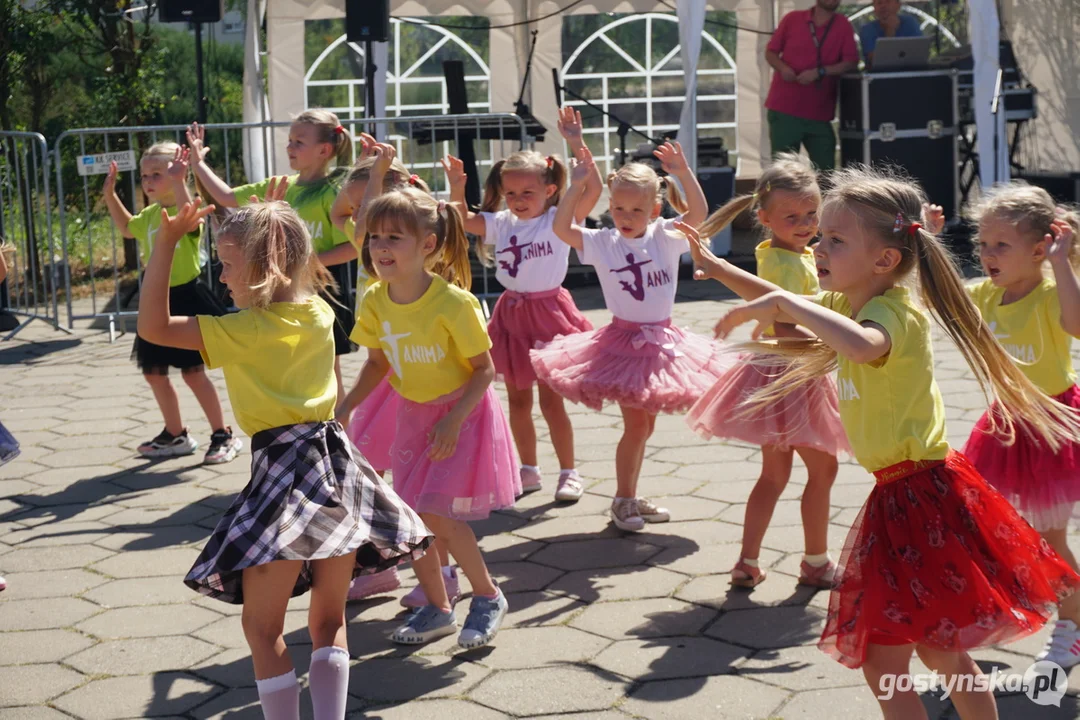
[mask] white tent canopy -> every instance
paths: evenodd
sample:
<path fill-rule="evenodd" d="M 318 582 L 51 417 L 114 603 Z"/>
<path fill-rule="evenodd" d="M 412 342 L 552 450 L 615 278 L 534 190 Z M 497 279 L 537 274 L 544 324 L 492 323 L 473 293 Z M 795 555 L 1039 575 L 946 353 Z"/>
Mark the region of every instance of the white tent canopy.
<path fill-rule="evenodd" d="M 762 32 L 736 32 L 737 103 L 738 177 L 755 177 L 769 157 L 768 132 L 763 105 L 772 73 L 764 59 L 764 48 L 780 16 L 793 9 L 809 7 L 813 0 L 670 0 L 587 0 L 564 11 L 568 14 L 626 13 L 669 13 L 677 4 L 683 57 L 682 65 L 692 97 L 683 110 L 679 138 L 693 153 L 695 113 L 693 93 L 697 53 L 702 45 L 699 29 L 705 9 L 734 11 L 738 26 Z M 512 112 L 520 87 L 533 28 L 539 32 L 530 81 L 525 97 L 537 119 L 550 129 L 544 149 L 552 153 L 562 149 L 556 131 L 556 104 L 550 78 L 553 70 L 563 68 L 562 10 L 570 0 L 391 0 L 392 15 L 400 17 L 485 16 L 493 26 L 551 15 L 527 26 L 490 29 L 490 58 L 515 58 L 515 62 L 490 62 L 491 111 Z M 270 110 L 272 119 L 284 120 L 305 110 L 304 23 L 310 20 L 343 18 L 344 12 L 342 0 L 273 0 L 267 10 Z M 989 110 L 997 70 L 998 16 L 994 0 L 970 0 L 970 37 L 976 61 L 976 103 L 981 158 L 993 157 L 993 120 Z M 1043 57 L 1024 57 L 1024 46 L 1016 37 L 1025 31 L 1019 27 L 1013 37 L 1020 60 L 1041 90 L 1040 108 L 1055 100 L 1050 81 L 1041 84 L 1037 75 L 1043 64 Z M 1080 163 L 1080 151 L 1074 146 L 1056 154 L 1057 161 Z M 1044 130 L 1060 141 L 1073 133 L 1063 131 L 1052 117 Z M 1006 143 L 1002 132 L 999 156 L 1001 179 L 1007 179 Z M 982 162 L 983 183 L 994 180 L 993 163 Z M 1047 26 L 1059 34 L 1072 31 L 1068 23 Z M 1027 0 L 1024 9 L 1034 5 L 1053 4 L 1056 0 Z M 376 51 L 378 57 L 386 58 L 384 46 Z M 1028 53 L 1038 53 L 1041 45 L 1035 44 Z M 1048 61 L 1061 63 L 1059 56 L 1050 56 Z M 1012 6 L 1006 1 L 1006 20 Z M 1074 98 L 1061 98 L 1061 105 Z M 1071 47 L 1071 37 L 1062 46 Z"/>

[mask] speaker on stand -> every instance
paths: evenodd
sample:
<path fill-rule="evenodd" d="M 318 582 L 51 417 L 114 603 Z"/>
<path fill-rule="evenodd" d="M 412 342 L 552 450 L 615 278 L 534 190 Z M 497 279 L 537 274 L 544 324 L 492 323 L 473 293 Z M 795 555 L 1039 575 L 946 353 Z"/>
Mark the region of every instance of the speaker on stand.
<path fill-rule="evenodd" d="M 376 100 L 375 95 L 375 78 L 377 69 L 374 63 L 372 43 L 377 42 L 388 42 L 390 38 L 390 0 L 345 0 L 346 37 L 348 42 L 364 42 L 366 98 L 366 116 L 370 118 L 375 117 Z M 372 126 L 368 131 L 376 135 Z"/>
<path fill-rule="evenodd" d="M 197 113 L 199 124 L 207 123 L 207 115 L 202 46 L 202 24 L 220 22 L 223 14 L 223 0 L 158 0 L 159 21 L 164 22 L 186 22 L 194 24 L 197 79 Z"/>

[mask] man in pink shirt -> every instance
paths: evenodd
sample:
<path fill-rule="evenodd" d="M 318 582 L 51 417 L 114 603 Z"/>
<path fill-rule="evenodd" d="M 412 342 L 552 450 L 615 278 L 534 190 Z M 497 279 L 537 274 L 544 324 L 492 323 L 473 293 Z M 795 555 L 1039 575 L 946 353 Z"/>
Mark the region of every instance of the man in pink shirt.
<path fill-rule="evenodd" d="M 836 139 L 831 123 L 835 115 L 837 100 L 837 77 L 854 69 L 858 66 L 858 55 L 853 27 L 845 16 L 836 12 L 841 0 L 816 0 L 815 6 L 808 10 L 794 10 L 782 18 L 766 49 L 766 60 L 775 71 L 765 105 L 769 124 L 772 153 L 798 152 L 802 144 L 813 162 L 820 170 L 829 170 L 835 166 Z"/>

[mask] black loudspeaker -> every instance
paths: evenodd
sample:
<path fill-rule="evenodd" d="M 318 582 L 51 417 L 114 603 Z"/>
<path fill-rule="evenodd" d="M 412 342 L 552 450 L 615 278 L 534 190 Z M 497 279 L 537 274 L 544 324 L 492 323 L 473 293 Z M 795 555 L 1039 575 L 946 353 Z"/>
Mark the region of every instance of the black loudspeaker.
<path fill-rule="evenodd" d="M 1023 180 L 1030 184 L 1044 189 L 1058 202 L 1066 204 L 1075 204 L 1080 202 L 1080 172 L 1059 172 L 1027 171 L 1013 176 L 1016 180 Z"/>
<path fill-rule="evenodd" d="M 349 42 L 371 41 L 376 42 L 386 42 L 390 40 L 390 0 L 346 0 L 345 4 L 346 24 L 346 35 Z"/>
<path fill-rule="evenodd" d="M 195 22 L 204 23 L 219 22 L 223 15 L 223 0 L 159 0 L 158 4 L 159 20 L 163 22 Z"/>

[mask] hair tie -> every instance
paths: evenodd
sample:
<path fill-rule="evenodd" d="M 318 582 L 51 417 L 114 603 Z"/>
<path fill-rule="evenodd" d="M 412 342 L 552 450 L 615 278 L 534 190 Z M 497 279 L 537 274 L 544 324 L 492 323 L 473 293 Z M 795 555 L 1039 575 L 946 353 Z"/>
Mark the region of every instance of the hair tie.
<path fill-rule="evenodd" d="M 755 191 L 752 195 L 751 198 L 752 203 L 757 202 L 759 198 L 759 193 Z"/>
<path fill-rule="evenodd" d="M 902 213 L 897 213 L 895 220 L 893 229 L 893 233 L 899 233 L 903 229 L 904 221 Z"/>
<path fill-rule="evenodd" d="M 554 163 L 554 158 L 550 155 L 546 157 L 546 164 L 549 169 L 553 167 Z"/>
<path fill-rule="evenodd" d="M 908 234 L 914 236 L 918 230 L 922 228 L 922 225 L 918 222 L 912 222 L 908 229 Z"/>
<path fill-rule="evenodd" d="M 771 185 L 771 181 L 767 181 L 764 191 L 766 193 L 770 193 L 772 189 Z"/>
<path fill-rule="evenodd" d="M 411 174 L 408 180 L 408 183 L 413 186 L 417 185 L 419 180 L 419 176 L 415 174 Z"/>
<path fill-rule="evenodd" d="M 447 204 L 444 200 L 438 200 L 438 207 L 437 212 L 441 215 L 445 213 Z"/>
<path fill-rule="evenodd" d="M 341 125 L 339 124 L 334 128 L 334 132 L 339 135 L 344 133 L 345 132 L 345 128 Z"/>

